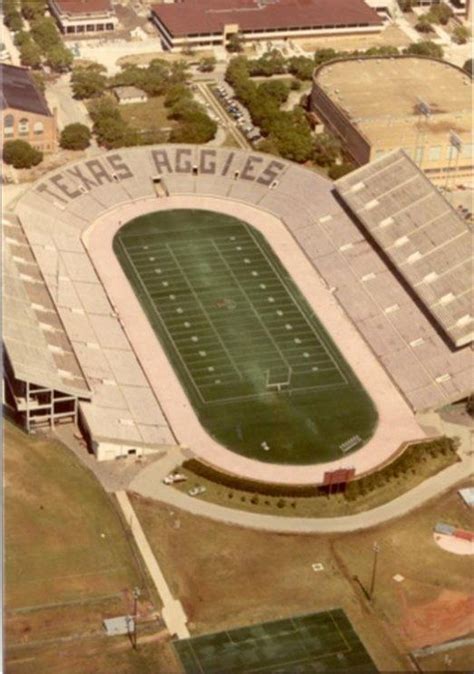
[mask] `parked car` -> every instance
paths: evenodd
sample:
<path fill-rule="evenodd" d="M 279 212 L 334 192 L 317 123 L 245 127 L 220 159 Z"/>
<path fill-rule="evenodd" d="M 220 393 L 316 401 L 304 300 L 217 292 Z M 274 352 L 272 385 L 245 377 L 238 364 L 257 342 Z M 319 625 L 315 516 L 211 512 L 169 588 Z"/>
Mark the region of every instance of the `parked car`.
<path fill-rule="evenodd" d="M 200 485 L 196 485 L 195 487 L 191 488 L 188 492 L 189 495 L 193 497 L 205 493 L 206 489 L 205 487 Z"/>
<path fill-rule="evenodd" d="M 177 472 L 172 472 L 174 473 L 171 473 L 163 479 L 163 483 L 168 485 L 177 483 L 182 482 L 187 480 L 186 476 L 182 474 Z"/>

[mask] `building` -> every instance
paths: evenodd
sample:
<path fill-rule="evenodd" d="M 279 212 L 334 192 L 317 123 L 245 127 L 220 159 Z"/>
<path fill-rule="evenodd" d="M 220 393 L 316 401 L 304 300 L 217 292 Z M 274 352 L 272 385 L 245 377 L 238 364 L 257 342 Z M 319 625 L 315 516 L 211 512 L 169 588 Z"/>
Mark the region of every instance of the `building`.
<path fill-rule="evenodd" d="M 133 86 L 121 86 L 113 88 L 113 90 L 119 104 L 130 104 L 137 103 L 146 102 L 148 98 L 147 94 L 143 90 Z"/>
<path fill-rule="evenodd" d="M 381 32 L 384 23 L 375 10 L 371 8 L 362 0 L 275 0 L 270 3 L 263 0 L 183 0 L 177 3 L 154 5 L 151 9 L 151 19 L 158 29 L 164 48 L 171 50 L 193 47 L 225 46 L 230 36 L 238 33 L 245 41 L 285 40 L 290 38 L 372 33 Z"/>
<path fill-rule="evenodd" d="M 55 114 L 49 110 L 45 97 L 36 85 L 29 70 L 25 68 L 4 64 L 0 64 L 0 79 L 2 86 L 0 97 L 2 115 L 3 137 L 4 141 L 20 139 L 28 142 L 37 149 L 43 152 L 50 152 L 55 150 L 57 146 L 57 123 Z"/>
<path fill-rule="evenodd" d="M 89 34 L 94 33 L 109 32 L 115 30 L 118 24 L 118 20 L 110 0 L 48 0 L 49 7 L 52 14 L 55 18 L 62 33 L 68 35 Z"/>
<path fill-rule="evenodd" d="M 340 59 L 320 66 L 314 73 L 310 105 L 312 110 L 328 129 L 339 137 L 347 154 L 359 165 L 363 165 L 397 148 L 402 148 L 424 171 L 433 181 L 452 185 L 461 183 L 473 177 L 473 145 L 471 121 L 472 79 L 461 69 L 451 64 L 428 58 L 410 57 Z"/>

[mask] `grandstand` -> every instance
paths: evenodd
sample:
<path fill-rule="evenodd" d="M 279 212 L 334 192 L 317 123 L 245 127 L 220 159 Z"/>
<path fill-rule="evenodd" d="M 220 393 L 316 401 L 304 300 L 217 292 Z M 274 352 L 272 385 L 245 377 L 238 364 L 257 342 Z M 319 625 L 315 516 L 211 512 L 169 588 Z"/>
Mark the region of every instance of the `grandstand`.
<path fill-rule="evenodd" d="M 176 431 L 150 381 L 150 372 L 130 340 L 129 329 L 111 300 L 104 270 L 100 270 L 88 242 L 112 222 L 117 230 L 135 217 L 167 207 L 168 200 L 199 200 L 200 206 L 211 204 L 214 210 L 233 208 L 246 223 L 264 221 L 269 238 L 273 222 L 279 222 L 298 245 L 321 282 L 321 291 L 349 319 L 413 411 L 424 411 L 467 396 L 472 378 L 469 323 L 463 300 L 465 287 L 455 269 L 445 268 L 438 245 L 450 250 L 454 240 L 462 240 L 465 225 L 404 153 L 392 153 L 333 184 L 302 167 L 255 152 L 170 145 L 114 151 L 61 168 L 41 179 L 21 197 L 4 226 L 6 300 L 4 308 L 5 326 L 4 333 L 8 403 L 30 429 L 34 423 L 57 423 L 62 415 L 78 422 L 98 459 L 144 453 L 179 444 Z M 443 235 L 438 244 L 423 240 L 422 255 L 437 261 L 436 276 L 419 285 L 427 275 L 421 258 L 407 270 L 398 255 L 405 244 L 392 249 L 387 235 L 392 226 L 394 243 L 403 235 L 415 246 L 412 231 L 423 229 L 429 237 Z M 394 222 L 378 232 L 373 217 Z M 387 183 L 403 194 L 404 203 L 383 187 Z M 369 392 L 379 409 L 386 394 Z M 439 216 L 442 228 L 431 231 L 430 221 Z M 431 203 L 430 216 L 418 203 Z M 402 219 L 397 203 L 410 215 Z M 364 368 L 359 366 L 358 377 L 364 382 Z M 59 404 L 43 403 L 46 395 Z M 440 301 L 452 293 L 454 301 Z M 469 270 L 464 254 L 460 262 Z M 407 179 L 412 188 L 404 189 Z"/>

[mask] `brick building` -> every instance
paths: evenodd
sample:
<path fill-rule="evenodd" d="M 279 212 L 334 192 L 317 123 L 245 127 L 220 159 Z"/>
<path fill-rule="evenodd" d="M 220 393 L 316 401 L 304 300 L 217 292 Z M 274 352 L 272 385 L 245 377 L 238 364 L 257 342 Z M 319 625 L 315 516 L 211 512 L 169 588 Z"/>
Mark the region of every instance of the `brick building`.
<path fill-rule="evenodd" d="M 52 14 L 55 18 L 62 33 L 67 35 L 86 34 L 101 32 L 109 32 L 115 30 L 118 24 L 118 20 L 110 0 L 48 0 L 49 7 Z"/>
<path fill-rule="evenodd" d="M 25 68 L 4 64 L 0 64 L 0 78 L 2 85 L 0 96 L 2 115 L 3 141 L 23 139 L 42 152 L 50 152 L 55 150 L 57 146 L 57 123 L 55 114 L 49 110 L 45 97 L 36 85 L 29 70 Z"/>
<path fill-rule="evenodd" d="M 270 3 L 263 0 L 183 0 L 170 4 L 158 4 L 151 7 L 151 19 L 159 31 L 164 49 L 177 50 L 187 47 L 199 48 L 226 45 L 230 36 L 238 33 L 244 41 L 257 41 L 280 40 L 321 36 L 370 34 L 380 32 L 383 28 L 383 22 L 374 9 L 370 7 L 362 0 L 274 0 Z"/>

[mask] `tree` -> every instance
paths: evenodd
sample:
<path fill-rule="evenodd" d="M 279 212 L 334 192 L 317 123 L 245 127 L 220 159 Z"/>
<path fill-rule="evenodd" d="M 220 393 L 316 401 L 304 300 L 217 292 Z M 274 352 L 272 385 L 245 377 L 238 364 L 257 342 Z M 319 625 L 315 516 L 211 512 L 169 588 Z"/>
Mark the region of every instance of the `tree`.
<path fill-rule="evenodd" d="M 31 34 L 34 40 L 44 52 L 61 43 L 61 40 L 55 23 L 52 18 L 42 17 L 44 18 L 38 18 L 33 21 L 31 25 Z"/>
<path fill-rule="evenodd" d="M 445 26 L 453 15 L 453 11 L 448 5 L 443 2 L 432 6 L 428 14 L 429 19 L 433 23 L 438 23 Z"/>
<path fill-rule="evenodd" d="M 471 34 L 471 32 L 468 27 L 460 25 L 456 26 L 453 32 L 453 41 L 458 44 L 466 44 Z"/>
<path fill-rule="evenodd" d="M 21 31 L 16 32 L 14 38 L 14 42 L 15 46 L 20 47 L 27 42 L 31 42 L 32 41 L 29 32 L 23 30 L 19 30 Z"/>
<path fill-rule="evenodd" d="M 407 13 L 411 11 L 413 6 L 413 0 L 398 0 L 398 2 L 399 6 L 402 11 L 402 12 Z"/>
<path fill-rule="evenodd" d="M 416 30 L 421 33 L 428 33 L 433 31 L 432 25 L 428 14 L 420 15 L 415 27 Z"/>
<path fill-rule="evenodd" d="M 41 64 L 41 56 L 42 54 L 41 49 L 34 41 L 30 40 L 21 45 L 19 51 L 21 64 L 33 68 L 39 68 Z"/>
<path fill-rule="evenodd" d="M 107 79 L 105 75 L 106 69 L 99 64 L 92 64 L 86 67 L 78 67 L 73 69 L 71 77 L 71 86 L 74 98 L 79 99 L 87 99 L 96 97 L 102 95 L 105 89 L 107 83 Z"/>
<path fill-rule="evenodd" d="M 312 157 L 313 161 L 320 166 L 330 166 L 334 164 L 340 155 L 341 148 L 340 143 L 335 137 L 329 134 L 324 133 L 316 136 Z"/>
<path fill-rule="evenodd" d="M 4 20 L 3 18 L 4 23 L 10 30 L 14 32 L 21 31 L 23 26 L 23 20 L 19 12 L 15 9 L 11 9 L 10 11 L 4 13 Z"/>
<path fill-rule="evenodd" d="M 39 18 L 44 16 L 47 8 L 45 0 L 21 0 L 21 11 L 24 17 L 29 21 Z"/>
<path fill-rule="evenodd" d="M 43 93 L 44 93 L 46 88 L 46 84 L 44 76 L 41 72 L 30 72 L 31 76 L 34 81 L 37 88 Z"/>
<path fill-rule="evenodd" d="M 287 62 L 287 68 L 288 72 L 292 74 L 300 80 L 311 80 L 315 66 L 315 63 L 313 59 L 303 56 L 295 56 L 290 58 Z"/>
<path fill-rule="evenodd" d="M 288 98 L 290 89 L 287 83 L 281 80 L 270 80 L 259 85 L 258 92 L 273 99 L 280 105 L 285 102 Z"/>
<path fill-rule="evenodd" d="M 45 56 L 47 65 L 56 72 L 65 72 L 71 68 L 73 61 L 73 57 L 72 53 L 68 48 L 61 44 L 54 46 L 47 50 Z"/>
<path fill-rule="evenodd" d="M 90 145 L 91 133 L 89 128 L 83 124 L 79 123 L 73 123 L 66 126 L 63 130 L 60 137 L 60 145 L 63 149 L 78 150 L 84 150 Z"/>
<path fill-rule="evenodd" d="M 470 394 L 472 395 L 469 395 L 466 401 L 466 410 L 468 414 L 472 417 L 474 417 L 474 394 Z"/>
<path fill-rule="evenodd" d="M 198 70 L 202 72 L 210 72 L 214 71 L 216 64 L 216 58 L 212 56 L 208 57 L 205 57 L 201 59 L 198 66 Z"/>
<path fill-rule="evenodd" d="M 404 50 L 404 54 L 411 55 L 420 56 L 443 59 L 443 51 L 442 47 L 438 45 L 431 41 L 422 41 L 417 43 L 412 44 Z"/>
<path fill-rule="evenodd" d="M 6 164 L 13 165 L 13 167 L 18 169 L 27 168 L 38 165 L 43 160 L 43 153 L 33 148 L 28 142 L 21 140 L 12 140 L 4 143 L 3 150 L 3 160 Z"/>
<path fill-rule="evenodd" d="M 473 75 L 473 59 L 469 59 L 467 60 L 466 60 L 463 66 L 463 70 L 472 77 Z"/>
<path fill-rule="evenodd" d="M 315 51 L 314 58 L 315 65 L 316 67 L 328 61 L 338 57 L 340 54 L 331 48 L 320 49 Z"/>
<path fill-rule="evenodd" d="M 328 175 L 332 180 L 336 180 L 341 177 L 349 173 L 354 170 L 354 166 L 349 163 L 345 162 L 341 164 L 335 164 L 329 168 Z"/>
<path fill-rule="evenodd" d="M 176 84 L 171 87 L 168 91 L 165 97 L 164 103 L 165 107 L 173 107 L 179 102 L 184 100 L 188 101 L 192 100 L 192 94 L 189 88 L 182 84 Z"/>
<path fill-rule="evenodd" d="M 232 33 L 228 38 L 227 45 L 226 47 L 229 52 L 234 53 L 243 52 L 243 39 L 241 33 Z"/>

